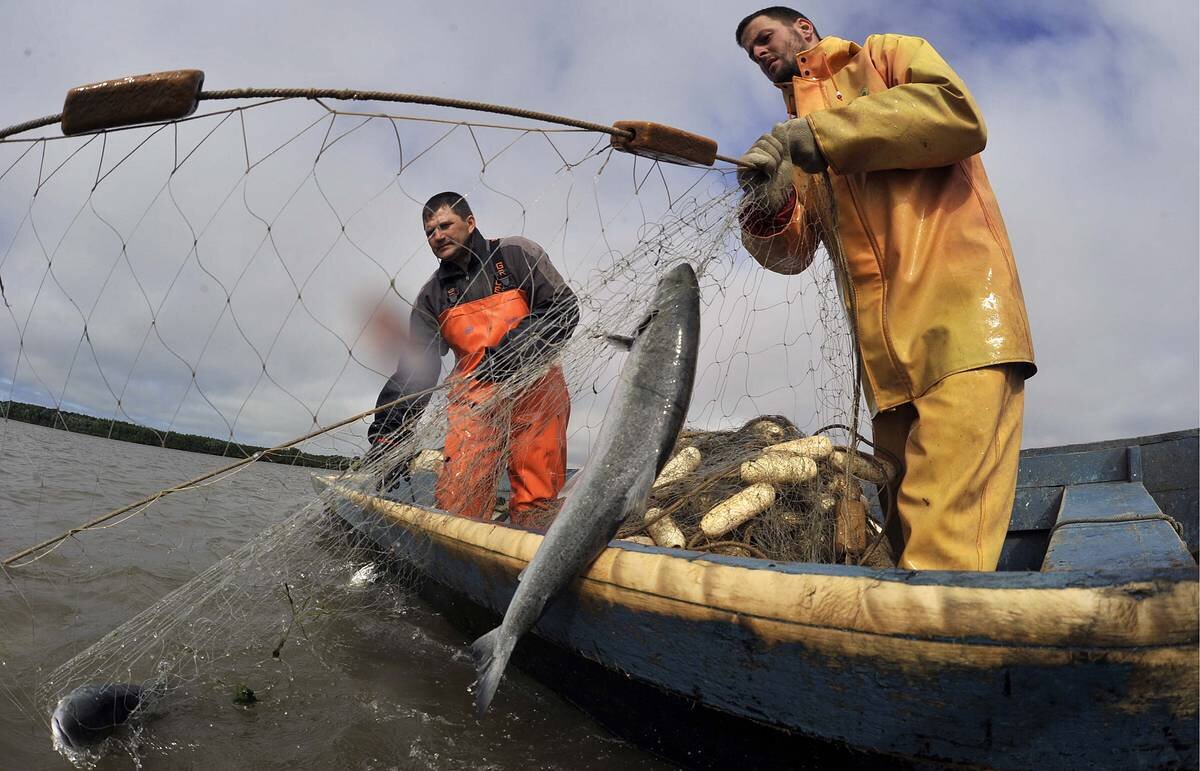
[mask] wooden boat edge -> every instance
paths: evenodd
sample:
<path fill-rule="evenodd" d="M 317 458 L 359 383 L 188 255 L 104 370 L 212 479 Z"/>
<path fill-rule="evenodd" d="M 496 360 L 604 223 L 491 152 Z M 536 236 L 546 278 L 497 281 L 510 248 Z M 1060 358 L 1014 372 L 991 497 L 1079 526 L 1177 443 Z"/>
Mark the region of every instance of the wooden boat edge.
<path fill-rule="evenodd" d="M 1110 575 L 1088 571 L 1083 575 L 1026 573 L 1013 574 L 925 573 L 840 566 L 792 565 L 786 570 L 768 561 L 690 553 L 614 542 L 579 580 L 579 595 L 601 597 L 669 615 L 702 616 L 712 611 L 760 621 L 764 632 L 791 626 L 912 639 L 969 641 L 976 645 L 1109 648 L 1194 647 L 1200 637 L 1200 583 L 1195 569 L 1169 569 Z M 470 520 L 420 506 L 391 501 L 358 492 L 327 478 L 323 483 L 331 492 L 389 521 L 439 540 L 447 548 L 469 551 L 481 568 L 515 574 L 530 561 L 542 539 L 541 534 L 513 527 Z"/>

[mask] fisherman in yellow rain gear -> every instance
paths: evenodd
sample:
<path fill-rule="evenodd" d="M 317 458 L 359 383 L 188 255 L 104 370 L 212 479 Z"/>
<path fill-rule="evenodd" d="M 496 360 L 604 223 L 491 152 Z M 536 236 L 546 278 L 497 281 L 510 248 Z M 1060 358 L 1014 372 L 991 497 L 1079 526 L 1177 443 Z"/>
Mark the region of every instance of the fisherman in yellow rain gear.
<path fill-rule="evenodd" d="M 847 297 L 857 332 L 863 384 L 877 445 L 903 461 L 902 473 L 892 492 L 896 508 L 887 532 L 901 568 L 995 570 L 1013 505 L 1021 435 L 1024 381 L 1035 372 L 1030 331 L 1010 243 L 980 157 L 987 137 L 980 111 L 960 78 L 925 39 L 891 34 L 870 36 L 862 45 L 834 37 L 820 38 L 812 22 L 796 10 L 776 6 L 748 15 L 735 30 L 738 45 L 782 93 L 789 117 L 763 136 L 741 158 L 740 180 L 754 206 L 743 207 L 743 241 L 751 255 L 767 269 L 787 275 L 804 271 L 825 234 L 816 207 L 827 174 L 837 212 L 837 226 L 845 257 Z"/>

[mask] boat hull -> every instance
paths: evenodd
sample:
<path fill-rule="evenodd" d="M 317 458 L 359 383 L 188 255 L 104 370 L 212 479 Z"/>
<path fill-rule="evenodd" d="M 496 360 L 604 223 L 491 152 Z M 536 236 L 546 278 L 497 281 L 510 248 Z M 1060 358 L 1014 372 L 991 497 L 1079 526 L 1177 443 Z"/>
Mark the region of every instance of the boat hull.
<path fill-rule="evenodd" d="M 615 542 L 565 594 L 550 604 L 535 629 L 534 664 L 560 658 L 559 671 L 575 666 L 617 675 L 642 688 L 663 692 L 670 709 L 699 709 L 716 723 L 729 722 L 724 735 L 746 734 L 796 760 L 831 750 L 842 760 L 871 759 L 925 765 L 962 764 L 1004 768 L 1096 766 L 1118 768 L 1196 767 L 1197 577 L 1196 569 L 1144 570 L 1113 575 L 1091 572 L 985 574 L 886 570 L 739 559 Z M 364 536 L 421 572 L 430 584 L 426 592 L 459 616 L 492 620 L 506 609 L 521 571 L 542 539 L 537 533 L 454 517 L 439 511 L 364 494 L 343 483 L 329 483 L 330 508 Z M 558 686 L 582 692 L 566 695 L 597 712 L 597 702 L 609 701 L 609 712 L 631 713 L 628 698 L 576 676 Z M 680 755 L 674 738 L 654 748 L 690 765 L 706 765 L 705 757 Z M 713 731 L 681 728 L 684 747 L 707 744 Z"/>

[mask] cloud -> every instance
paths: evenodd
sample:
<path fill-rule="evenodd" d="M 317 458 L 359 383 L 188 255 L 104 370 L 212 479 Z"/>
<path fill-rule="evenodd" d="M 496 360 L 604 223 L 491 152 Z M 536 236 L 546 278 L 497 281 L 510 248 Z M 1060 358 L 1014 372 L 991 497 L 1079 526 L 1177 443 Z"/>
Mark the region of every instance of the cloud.
<path fill-rule="evenodd" d="M 419 202 L 447 186 L 470 194 L 488 236 L 521 232 L 544 244 L 571 282 L 624 309 L 595 282 L 613 266 L 610 249 L 627 250 L 696 174 L 683 170 L 640 183 L 626 157 L 562 173 L 560 157 L 584 158 L 595 137 L 482 130 L 331 116 L 303 101 L 187 123 L 151 139 L 88 195 L 92 185 L 144 136 L 121 132 L 81 150 L 32 198 L 37 182 L 81 143 L 46 142 L 0 179 L 0 273 L 11 308 L 0 315 L 0 389 L 188 431 L 263 443 L 287 438 L 370 406 L 389 366 L 388 353 L 359 334 L 375 302 L 402 312 L 433 266 L 415 222 Z M 922 35 L 962 74 L 982 108 L 991 131 L 984 158 L 1014 245 L 1032 323 L 1040 372 L 1027 386 L 1026 446 L 1048 445 L 1178 429 L 1198 424 L 1197 197 L 1196 9 L 1164 4 L 915 3 L 805 6 L 823 32 L 858 39 L 884 30 Z M 732 42 L 732 29 L 748 5 L 457 3 L 453 8 L 373 2 L 338 9 L 284 3 L 75 6 L 17 2 L 0 37 L 5 125 L 55 111 L 67 86 L 119 75 L 180 67 L 205 68 L 207 89 L 249 86 L 322 86 L 418 92 L 512 104 L 598 121 L 653 119 L 720 139 L 722 152 L 736 154 L 783 116 L 780 98 Z M 820 417 L 830 365 L 822 360 L 821 282 L 765 274 L 725 242 L 729 255 L 706 297 L 706 354 L 691 415 L 710 425 L 733 425 L 758 412 L 784 412 L 808 427 Z M 607 362 L 576 377 L 571 461 L 579 460 L 601 419 L 605 392 L 591 395 L 590 378 L 610 385 L 617 359 L 584 345 Z M 415 106 L 358 104 L 345 107 L 444 118 L 447 111 Z M 0 144 L 0 174 L 28 147 Z M 727 183 L 715 177 L 702 182 L 701 196 L 717 195 Z M 454 114 L 483 122 L 518 123 L 477 114 Z M 173 164 L 199 143 L 199 149 L 172 175 Z M 322 143 L 353 129 L 319 157 Z M 620 276 L 627 287 L 646 277 Z"/>

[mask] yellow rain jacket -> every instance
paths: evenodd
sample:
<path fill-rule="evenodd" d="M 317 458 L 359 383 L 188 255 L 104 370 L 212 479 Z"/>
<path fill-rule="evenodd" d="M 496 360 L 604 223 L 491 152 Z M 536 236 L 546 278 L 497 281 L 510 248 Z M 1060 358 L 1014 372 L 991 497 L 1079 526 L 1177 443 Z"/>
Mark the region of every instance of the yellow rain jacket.
<path fill-rule="evenodd" d="M 986 129 L 978 109 L 961 80 L 929 43 L 919 38 L 894 35 L 870 36 L 863 46 L 830 36 L 796 57 L 801 75 L 781 87 L 790 116 L 807 118 L 828 166 L 850 280 L 848 305 L 856 310 L 865 394 L 873 413 L 912 401 L 944 377 L 955 373 L 1005 363 L 1017 364 L 1026 378 L 1035 373 L 1031 338 L 1023 298 L 1006 229 L 979 155 L 986 143 Z M 806 269 L 823 234 L 815 209 L 806 210 L 805 202 L 818 200 L 823 180 L 796 170 L 797 203 L 791 211 L 744 222 L 743 240 L 750 254 L 767 269 L 786 275 Z"/>

